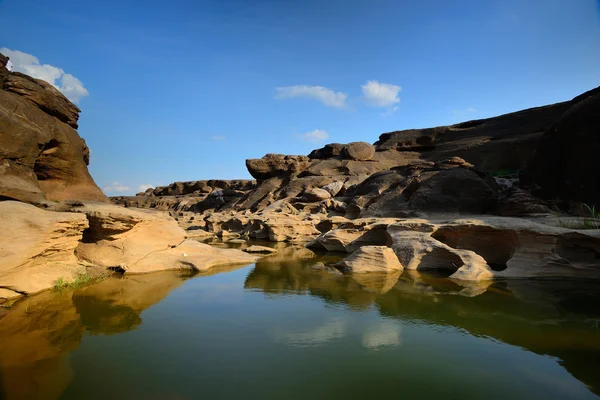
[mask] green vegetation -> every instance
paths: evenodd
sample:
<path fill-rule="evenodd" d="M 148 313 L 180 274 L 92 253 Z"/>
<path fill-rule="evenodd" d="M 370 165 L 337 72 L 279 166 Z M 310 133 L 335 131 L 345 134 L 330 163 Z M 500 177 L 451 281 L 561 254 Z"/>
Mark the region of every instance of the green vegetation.
<path fill-rule="evenodd" d="M 582 211 L 586 214 L 582 219 L 572 220 L 567 221 L 559 219 L 559 226 L 564 228 L 575 229 L 600 229 L 600 212 L 596 212 L 595 205 L 590 206 L 582 202 L 581 207 Z"/>
<path fill-rule="evenodd" d="M 68 281 L 62 277 L 58 279 L 54 282 L 54 291 L 61 291 L 67 289 L 76 289 L 88 285 L 99 282 L 105 279 L 107 277 L 104 275 L 97 275 L 95 276 L 90 274 L 86 271 L 77 274 L 74 280 Z"/>

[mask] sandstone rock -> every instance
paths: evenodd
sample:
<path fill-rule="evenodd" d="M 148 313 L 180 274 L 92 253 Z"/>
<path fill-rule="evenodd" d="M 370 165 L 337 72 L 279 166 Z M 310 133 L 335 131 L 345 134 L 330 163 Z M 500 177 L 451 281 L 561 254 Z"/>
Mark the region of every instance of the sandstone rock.
<path fill-rule="evenodd" d="M 90 263 L 107 268 L 116 266 L 124 262 L 128 267 L 128 273 L 140 269 L 135 266 L 150 255 L 149 254 L 168 250 L 181 244 L 186 238 L 185 231 L 179 227 L 176 221 L 164 214 L 143 210 L 128 209 L 108 204 L 88 203 L 81 207 L 72 207 L 69 211 L 84 213 L 90 222 L 90 228 L 84 234 L 83 240 L 76 249 L 77 257 Z M 164 269 L 171 269 L 166 264 Z"/>
<path fill-rule="evenodd" d="M 314 150 L 307 156 L 311 159 L 326 159 L 339 156 L 341 155 L 344 149 L 345 145 L 340 143 L 332 143 L 326 145 L 322 148 Z"/>
<path fill-rule="evenodd" d="M 9 74 L 10 83 L 6 90 L 0 90 L 0 197 L 35 203 L 40 203 L 45 200 L 65 200 L 72 199 L 102 201 L 107 201 L 106 197 L 96 185 L 88 172 L 89 152 L 85 142 L 71 126 L 76 126 L 76 114 L 70 112 L 77 109 L 55 89 L 46 83 L 44 89 L 40 84 L 30 80 L 23 75 Z M 32 91 L 26 84 L 36 86 L 38 91 Z M 24 83 L 19 87 L 18 82 Z"/>
<path fill-rule="evenodd" d="M 277 253 L 277 250 L 273 248 L 267 247 L 266 246 L 252 245 L 252 246 L 242 249 L 242 251 L 249 253 L 268 253 L 270 254 Z"/>
<path fill-rule="evenodd" d="M 272 214 L 263 221 L 263 222 L 268 234 L 269 240 L 277 242 L 285 241 L 292 242 L 302 242 L 311 240 L 320 233 L 316 228 L 314 222 L 295 216 L 289 216 Z"/>
<path fill-rule="evenodd" d="M 375 148 L 370 144 L 366 142 L 351 142 L 344 147 L 343 152 L 344 156 L 353 160 L 362 161 L 366 161 L 372 159 L 375 153 Z"/>
<path fill-rule="evenodd" d="M 384 150 L 391 149 L 404 151 L 425 150 L 429 150 L 435 147 L 435 143 L 437 136 L 443 133 L 447 128 L 445 127 L 425 129 L 420 130 L 416 129 L 383 133 L 375 144 L 378 150 Z"/>
<path fill-rule="evenodd" d="M 397 256 L 391 248 L 384 246 L 363 246 L 339 263 L 335 264 L 335 267 L 347 273 L 363 273 L 382 272 L 386 273 L 398 271 L 402 271 L 403 267 L 399 261 Z"/>
<path fill-rule="evenodd" d="M 192 240 L 186 240 L 176 247 L 150 253 L 145 257 L 129 267 L 126 273 L 144 273 L 170 269 L 179 269 L 199 271 L 207 271 L 212 268 L 222 266 L 253 263 L 258 259 L 257 257 L 239 250 L 233 249 L 218 248 Z"/>
<path fill-rule="evenodd" d="M 24 203 L 12 201 L 2 201 L 0 205 L 0 279 L 0 287 L 24 294 L 34 293 L 53 287 L 56 280 L 61 279 L 70 280 L 83 270 L 74 254 L 74 251 L 83 235 L 84 230 L 88 227 L 88 222 L 85 216 L 80 214 L 46 211 Z"/>
<path fill-rule="evenodd" d="M 545 225 L 522 219 L 502 217 L 481 217 L 476 219 L 463 219 L 448 221 L 406 220 L 388 226 L 387 231 L 392 241 L 392 247 L 407 270 L 423 270 L 430 269 L 447 270 L 452 278 L 462 280 L 482 280 L 495 278 L 574 277 L 596 279 L 600 278 L 600 264 L 596 257 L 600 250 L 600 231 L 577 231 Z"/>
<path fill-rule="evenodd" d="M 413 231 L 414 227 L 401 222 L 388 227 L 388 232 L 392 241 L 392 247 L 402 265 L 408 270 L 450 270 L 450 277 L 459 280 L 475 281 L 493 279 L 493 272 L 487 264 L 485 259 L 474 252 L 469 250 L 455 249 L 433 238 L 430 232 L 422 232 L 430 227 L 436 229 L 423 223 Z"/>
<path fill-rule="evenodd" d="M 505 216 L 525 216 L 533 214 L 539 214 L 552 213 L 547 203 L 524 190 L 515 187 L 511 187 L 503 192 L 500 196 L 497 206 L 497 214 Z"/>
<path fill-rule="evenodd" d="M 310 164 L 310 159 L 306 156 L 299 156 L 275 154 L 268 154 L 260 159 L 250 159 L 246 160 L 246 165 L 250 174 L 257 180 L 264 180 L 275 177 L 282 178 L 289 177 L 302 171 Z"/>
<path fill-rule="evenodd" d="M 346 252 L 351 253 L 366 245 L 384 246 L 388 244 L 389 239 L 386 233 L 387 224 L 398 221 L 379 221 L 373 220 L 367 221 L 365 220 L 363 225 L 349 223 L 341 225 L 338 229 L 331 230 L 322 234 L 306 245 L 307 247 L 314 248 L 323 248 L 329 251 Z"/>
<path fill-rule="evenodd" d="M 455 168 L 447 170 L 443 170 L 419 183 L 418 187 L 410 198 L 410 208 L 418 210 L 482 214 L 489 211 L 495 207 L 497 199 L 497 188 L 493 180 L 487 181 L 470 169 L 462 168 Z"/>
<path fill-rule="evenodd" d="M 326 185 L 321 188 L 325 190 L 330 193 L 331 196 L 334 197 L 340 193 L 340 192 L 344 187 L 344 182 L 338 181 L 337 181 Z"/>
<path fill-rule="evenodd" d="M 316 202 L 328 199 L 332 196 L 331 195 L 327 190 L 316 188 L 314 188 L 304 193 L 303 197 L 304 201 L 311 202 Z"/>
<path fill-rule="evenodd" d="M 81 110 L 67 99 L 59 90 L 47 82 L 40 79 L 36 79 L 24 74 L 17 72 L 9 74 L 7 79 L 4 83 L 4 90 L 18 94 L 37 106 L 41 110 L 76 129 L 79 116 Z"/>

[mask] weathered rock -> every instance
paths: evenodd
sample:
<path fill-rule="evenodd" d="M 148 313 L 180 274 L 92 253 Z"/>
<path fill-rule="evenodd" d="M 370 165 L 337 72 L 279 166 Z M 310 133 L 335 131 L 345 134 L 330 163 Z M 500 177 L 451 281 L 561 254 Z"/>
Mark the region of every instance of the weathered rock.
<path fill-rule="evenodd" d="M 326 190 L 317 188 L 313 188 L 304 193 L 303 197 L 304 201 L 309 202 L 316 202 L 324 200 L 331 198 L 331 193 Z"/>
<path fill-rule="evenodd" d="M 358 161 L 366 161 L 372 159 L 375 153 L 375 148 L 370 144 L 366 142 L 351 142 L 346 145 L 343 149 L 343 156 Z"/>
<path fill-rule="evenodd" d="M 150 253 L 145 257 L 132 265 L 131 264 L 125 273 L 143 273 L 171 269 L 179 269 L 199 271 L 206 271 L 212 268 L 229 265 L 248 264 L 255 262 L 258 258 L 257 257 L 239 250 L 233 249 L 219 248 L 193 240 L 186 240 L 176 247 Z"/>
<path fill-rule="evenodd" d="M 600 251 L 600 231 L 577 231 L 545 225 L 522 219 L 502 217 L 479 217 L 478 219 L 432 222 L 425 220 L 407 220 L 388 226 L 387 230 L 392 242 L 392 247 L 407 270 L 420 270 L 433 269 L 448 270 L 452 279 L 467 280 L 482 280 L 494 278 L 575 277 L 596 279 L 600 278 L 600 264 L 596 256 Z"/>
<path fill-rule="evenodd" d="M 332 143 L 326 145 L 322 148 L 314 150 L 307 156 L 311 159 L 326 159 L 339 156 L 341 155 L 344 149 L 345 145 L 340 143 Z"/>
<path fill-rule="evenodd" d="M 252 246 L 242 249 L 242 251 L 249 253 L 266 253 L 270 254 L 277 253 L 277 250 L 273 248 L 267 247 L 266 246 L 252 245 Z"/>
<path fill-rule="evenodd" d="M 79 116 L 81 110 L 66 98 L 62 93 L 49 83 L 40 79 L 36 79 L 24 74 L 18 72 L 14 72 L 9 74 L 4 84 L 4 90 L 18 94 L 37 106 L 41 110 L 76 129 L 78 127 L 77 123 Z"/>
<path fill-rule="evenodd" d="M 257 180 L 264 180 L 275 177 L 282 178 L 288 177 L 296 174 L 304 170 L 310 163 L 310 159 L 306 156 L 301 156 L 274 154 L 268 154 L 260 159 L 250 159 L 246 160 L 246 165 L 250 174 Z"/>
<path fill-rule="evenodd" d="M 511 187 L 503 192 L 500 195 L 496 210 L 499 215 L 506 216 L 525 216 L 533 214 L 542 214 L 551 213 L 551 210 L 547 203 L 524 190 L 515 187 Z"/>
<path fill-rule="evenodd" d="M 322 187 L 322 189 L 328 191 L 332 197 L 333 197 L 339 194 L 340 192 L 344 187 L 344 182 L 338 181 L 337 181 L 326 185 Z"/>
<path fill-rule="evenodd" d="M 67 200 L 72 199 L 102 201 L 108 201 L 106 197 L 96 185 L 88 172 L 89 152 L 85 142 L 72 127 L 76 125 L 78 109 L 49 84 L 23 75 L 10 73 L 2 91 L 0 87 L 0 198 L 6 198 L 33 203 L 40 203 L 45 200 Z"/>
<path fill-rule="evenodd" d="M 474 171 L 464 168 L 455 168 L 441 171 L 419 183 L 418 187 L 410 198 L 409 207 L 416 210 L 466 213 L 480 214 L 488 212 L 495 207 L 497 199 L 497 186 L 494 180 L 485 180 Z"/>
<path fill-rule="evenodd" d="M 407 223 L 402 222 L 389 226 L 387 231 L 392 241 L 392 247 L 402 265 L 408 270 L 450 270 L 450 277 L 459 280 L 475 281 L 493 279 L 493 272 L 487 264 L 485 259 L 472 251 L 453 248 L 433 238 L 431 234 L 435 227 L 425 223 Z"/>
<path fill-rule="evenodd" d="M 435 147 L 436 137 L 448 129 L 445 127 L 437 127 L 439 128 L 421 129 L 422 130 L 416 129 L 390 132 L 381 134 L 378 141 L 375 144 L 378 150 L 388 150 L 390 149 L 404 151 L 429 150 Z"/>
<path fill-rule="evenodd" d="M 323 248 L 329 251 L 344 252 L 351 253 L 366 245 L 384 246 L 388 244 L 389 238 L 386 233 L 386 229 L 389 224 L 397 222 L 397 220 L 384 219 L 380 220 L 372 219 L 366 219 L 364 220 L 357 220 L 342 224 L 339 228 L 331 230 L 322 234 L 306 245 L 307 247 L 316 248 Z"/>
<path fill-rule="evenodd" d="M 391 272 L 402 271 L 403 267 L 395 253 L 391 248 L 384 246 L 363 246 L 341 261 L 333 266 L 347 273 L 387 273 Z"/>
<path fill-rule="evenodd" d="M 5 288 L 23 294 L 35 293 L 52 287 L 58 279 L 70 280 L 83 270 L 74 254 L 74 251 L 88 226 L 88 221 L 84 215 L 71 213 L 45 211 L 28 204 L 12 201 L 2 201 L 0 205 L 0 288 Z"/>
<path fill-rule="evenodd" d="M 264 219 L 263 223 L 268 235 L 269 240 L 277 242 L 285 241 L 290 242 L 303 242 L 311 240 L 320 233 L 316 228 L 314 222 L 297 216 L 291 216 L 271 214 L 266 218 Z"/>
<path fill-rule="evenodd" d="M 535 194 L 546 199 L 560 199 L 572 202 L 580 202 L 597 205 L 600 197 L 600 159 L 597 155 L 600 151 L 600 87 L 575 99 L 571 108 L 561 116 L 559 120 L 545 131 L 535 152 L 521 175 L 521 184 L 533 190 Z"/>

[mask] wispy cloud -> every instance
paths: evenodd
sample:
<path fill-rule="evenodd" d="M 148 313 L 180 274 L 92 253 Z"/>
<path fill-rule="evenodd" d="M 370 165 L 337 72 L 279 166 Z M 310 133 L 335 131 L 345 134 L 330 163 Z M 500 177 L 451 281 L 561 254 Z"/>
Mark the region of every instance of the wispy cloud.
<path fill-rule="evenodd" d="M 398 107 L 394 105 L 400 102 L 398 95 L 402 87 L 393 84 L 381 83 L 375 80 L 371 80 L 362 85 L 362 91 L 366 104 L 370 106 L 377 107 L 388 108 L 382 115 L 390 115 L 397 111 Z"/>
<path fill-rule="evenodd" d="M 120 193 L 130 191 L 131 189 L 127 186 L 119 182 L 114 181 L 109 185 L 108 185 L 103 188 L 103 191 L 108 194 L 115 193 Z"/>
<path fill-rule="evenodd" d="M 70 100 L 76 103 L 82 98 L 89 95 L 88 91 L 80 80 L 71 74 L 65 73 L 63 69 L 57 67 L 49 64 L 40 64 L 38 58 L 30 54 L 22 52 L 18 50 L 13 50 L 6 48 L 0 48 L 0 53 L 9 57 L 13 65 L 13 70 L 24 73 L 38 79 L 44 80 L 51 84 L 59 90 Z"/>
<path fill-rule="evenodd" d="M 330 89 L 320 86 L 296 85 L 295 86 L 277 87 L 276 90 L 275 99 L 283 99 L 296 98 L 296 97 L 313 99 L 319 101 L 325 105 L 328 106 L 342 109 L 347 107 L 346 100 L 348 96 L 346 93 L 340 92 L 336 92 Z"/>
<path fill-rule="evenodd" d="M 300 137 L 304 140 L 310 142 L 318 142 L 322 141 L 327 140 L 329 136 L 327 132 L 326 131 L 317 129 L 312 131 L 301 134 Z"/>
<path fill-rule="evenodd" d="M 212 139 L 214 141 L 222 141 L 226 140 L 226 137 L 221 135 L 215 135 L 217 136 L 212 136 L 211 140 Z"/>
<path fill-rule="evenodd" d="M 150 184 L 141 184 L 139 185 L 138 186 L 138 190 L 139 192 L 143 192 L 150 188 L 154 188 L 154 185 Z"/>

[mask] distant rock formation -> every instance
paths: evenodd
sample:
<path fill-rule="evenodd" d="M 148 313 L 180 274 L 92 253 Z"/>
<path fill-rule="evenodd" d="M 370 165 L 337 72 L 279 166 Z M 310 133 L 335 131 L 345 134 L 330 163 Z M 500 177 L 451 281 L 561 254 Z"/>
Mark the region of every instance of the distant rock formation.
<path fill-rule="evenodd" d="M 569 202 L 587 202 L 591 206 L 600 201 L 597 173 L 597 155 L 600 94 L 599 88 L 565 102 L 516 112 L 492 118 L 465 122 L 449 126 L 383 133 L 373 145 L 365 142 L 332 143 L 311 152 L 308 156 L 272 154 L 246 161 L 249 173 L 257 179 L 255 186 L 247 186 L 227 197 L 220 193 L 217 202 L 208 195 L 201 199 L 179 194 L 176 205 L 168 198 L 174 191 L 152 190 L 141 196 L 146 200 L 112 199 L 118 203 L 133 206 L 137 203 L 168 209 L 191 234 L 203 237 L 214 235 L 230 238 L 243 237 L 302 243 L 329 251 L 356 252 L 356 266 L 366 261 L 385 270 L 389 252 L 361 250 L 364 246 L 385 246 L 393 249 L 405 269 L 446 269 L 453 279 L 467 281 L 487 280 L 497 277 L 576 277 L 600 279 L 600 265 L 595 256 L 600 250 L 600 237 L 596 231 L 579 231 L 556 226 L 563 206 Z M 355 259 L 339 264 L 350 272 Z"/>

